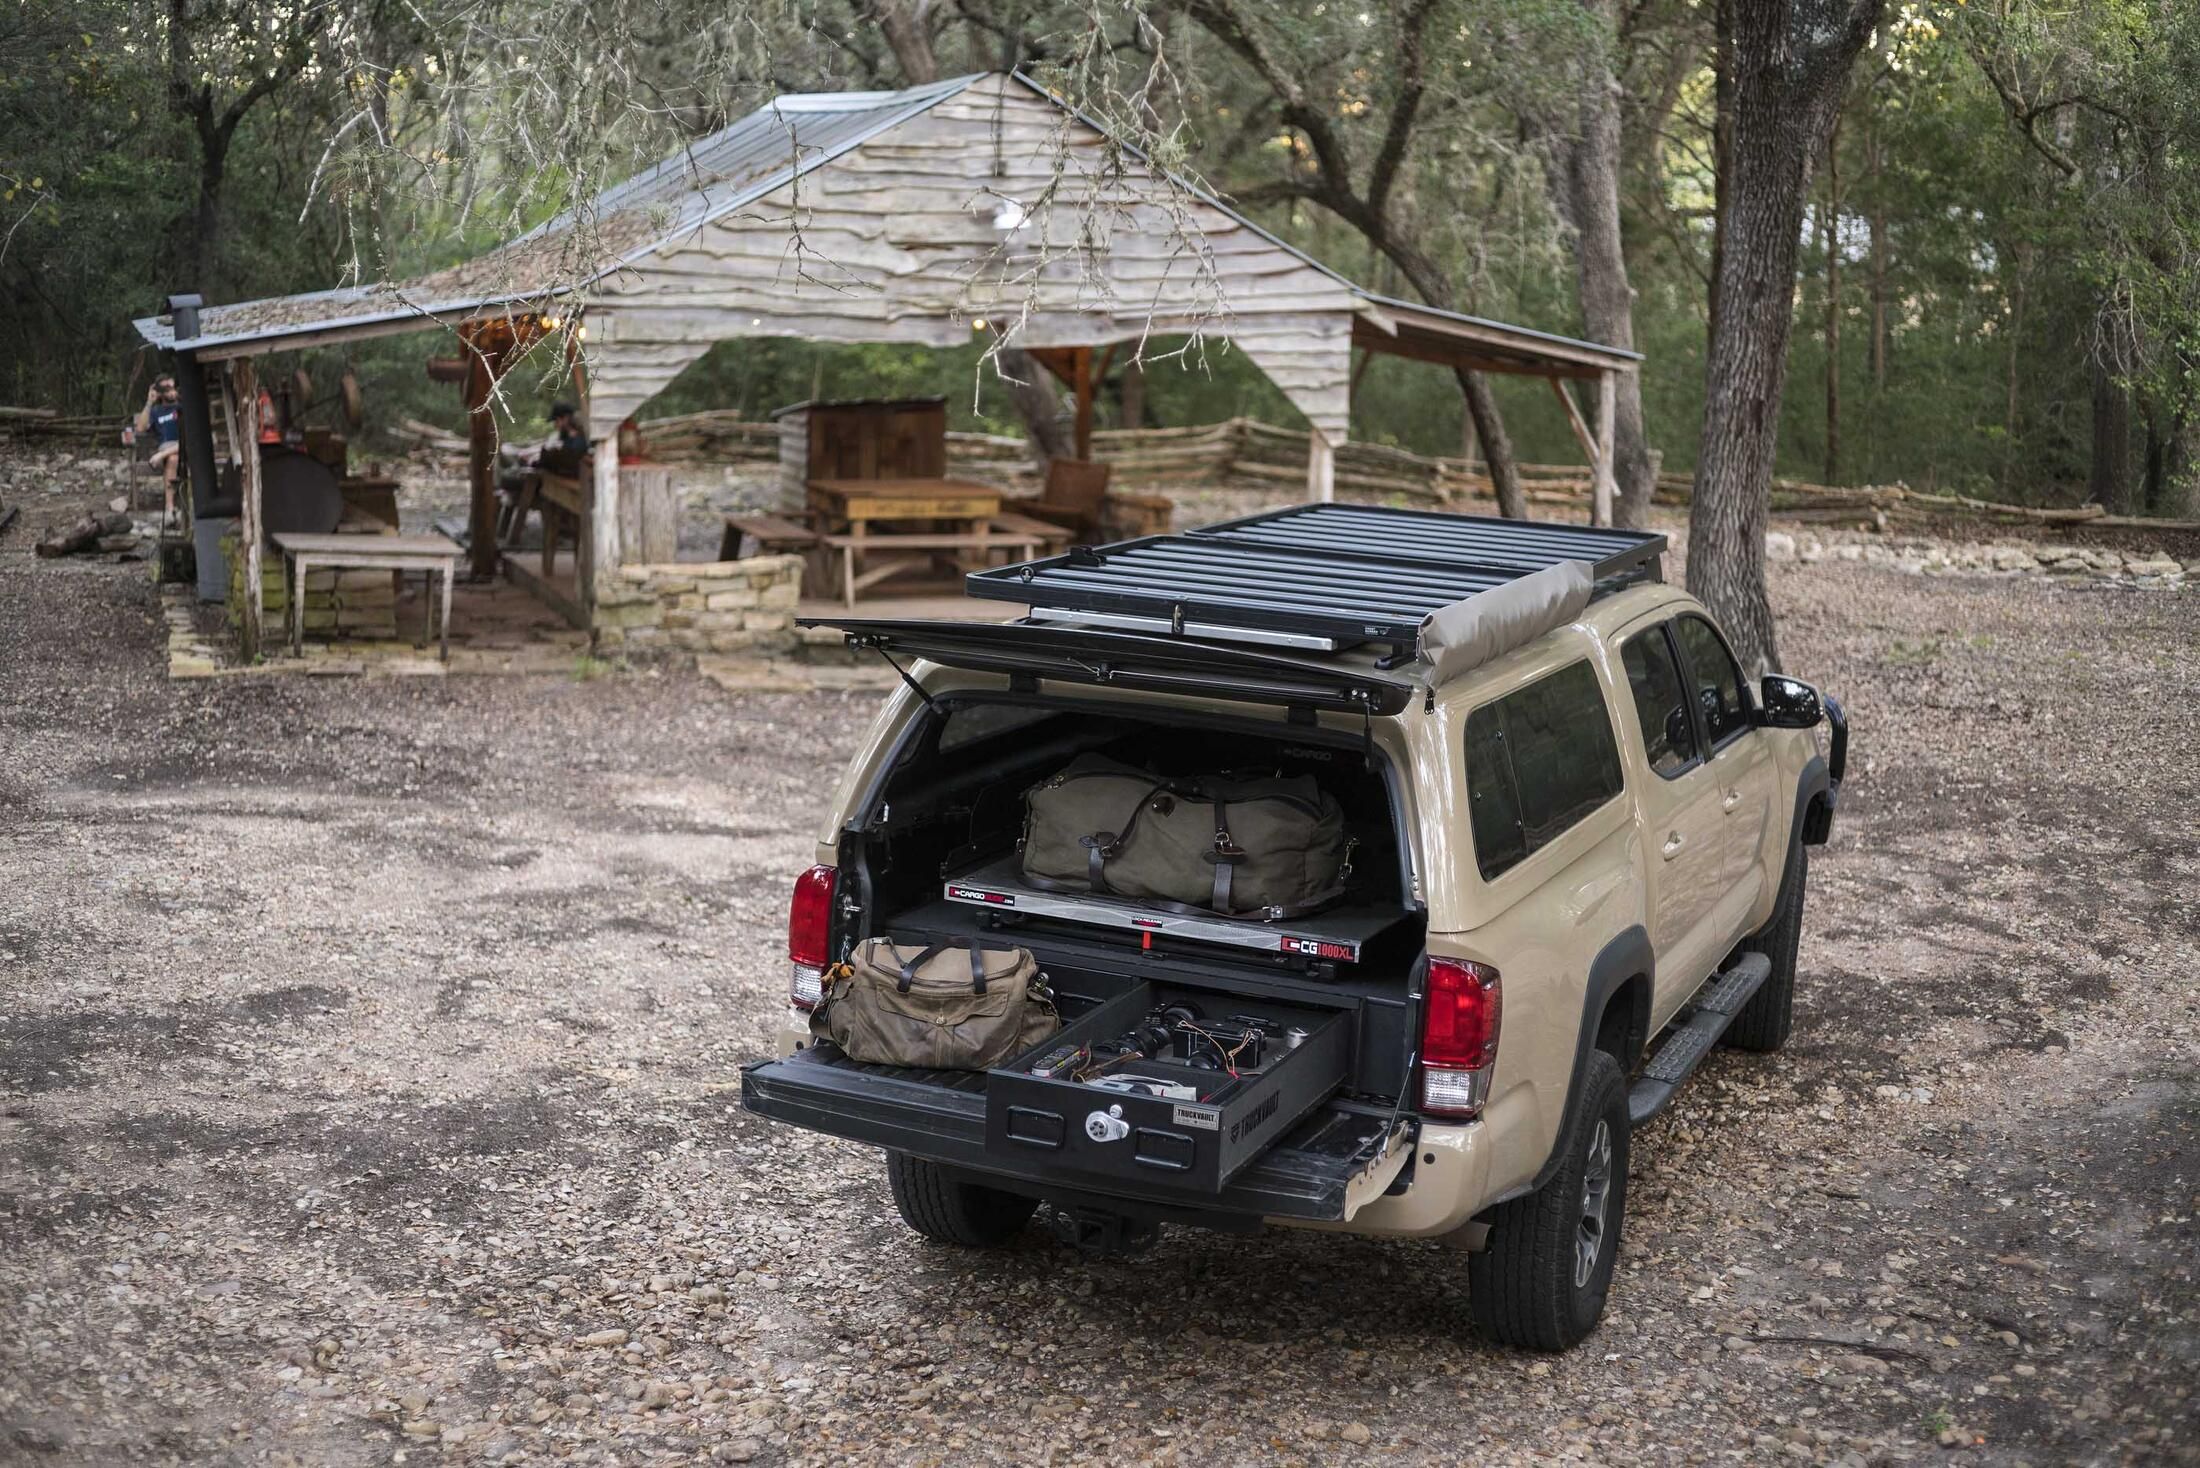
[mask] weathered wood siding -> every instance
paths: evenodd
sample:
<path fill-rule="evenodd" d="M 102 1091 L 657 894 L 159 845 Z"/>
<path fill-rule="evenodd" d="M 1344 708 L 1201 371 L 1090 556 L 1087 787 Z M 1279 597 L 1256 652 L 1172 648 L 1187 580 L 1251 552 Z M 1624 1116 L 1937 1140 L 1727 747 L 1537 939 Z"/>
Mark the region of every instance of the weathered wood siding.
<path fill-rule="evenodd" d="M 747 336 L 792 336 L 839 342 L 886 341 L 945 346 L 969 340 L 976 319 L 1015 324 L 1017 344 L 1036 347 L 1096 344 L 1197 327 L 1247 354 L 1328 439 L 1343 441 L 1347 425 L 1353 296 L 1345 286 L 1211 204 L 1183 200 L 1180 233 L 1150 173 L 1107 178 L 1105 137 L 1011 78 L 992 76 L 756 202 L 662 247 L 597 288 L 588 307 L 591 421 L 610 428 L 653 396 L 717 340 Z M 1010 199 L 1031 213 L 1004 248 L 994 215 Z"/>

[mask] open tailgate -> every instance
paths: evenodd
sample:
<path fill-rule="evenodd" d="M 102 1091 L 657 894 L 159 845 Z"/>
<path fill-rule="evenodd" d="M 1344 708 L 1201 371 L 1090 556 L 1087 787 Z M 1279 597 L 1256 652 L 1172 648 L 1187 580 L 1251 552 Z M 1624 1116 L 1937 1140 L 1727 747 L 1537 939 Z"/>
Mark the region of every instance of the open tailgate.
<path fill-rule="evenodd" d="M 1051 1176 L 1044 1159 L 998 1155 L 988 1150 L 985 1075 L 909 1071 L 857 1064 L 825 1051 L 805 1050 L 779 1060 L 751 1064 L 742 1071 L 743 1107 L 772 1119 L 1022 1183 L 1025 1191 L 1093 1192 L 1092 1179 Z M 1278 1142 L 1259 1155 L 1218 1192 L 1172 1187 L 1160 1181 L 1111 1183 L 1106 1194 L 1162 1207 L 1245 1216 L 1341 1221 L 1388 1187 L 1410 1157 L 1410 1122 L 1383 1108 L 1335 1100 L 1311 1112 Z"/>

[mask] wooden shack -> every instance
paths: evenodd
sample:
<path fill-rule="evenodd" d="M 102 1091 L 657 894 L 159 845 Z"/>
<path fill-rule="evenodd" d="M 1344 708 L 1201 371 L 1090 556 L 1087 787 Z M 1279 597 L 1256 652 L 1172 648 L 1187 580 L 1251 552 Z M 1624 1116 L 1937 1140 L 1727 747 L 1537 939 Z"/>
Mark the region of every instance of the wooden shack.
<path fill-rule="evenodd" d="M 1263 370 L 1308 423 L 1308 496 L 1331 498 L 1335 446 L 1347 436 L 1355 352 L 1396 354 L 1446 367 L 1544 376 L 1559 392 L 1591 458 L 1598 519 L 1609 518 L 1612 393 L 1601 392 L 1592 430 L 1568 388 L 1636 369 L 1638 354 L 1388 298 L 1368 292 L 1215 199 L 1161 173 L 1039 83 L 1018 73 L 980 73 L 901 91 L 785 95 L 485 257 L 418 278 L 141 319 L 139 332 L 185 364 L 233 363 L 269 352 L 442 325 L 478 332 L 489 322 L 533 322 L 567 335 L 593 432 L 608 436 L 717 341 L 757 337 L 956 346 L 988 333 L 1025 349 L 1074 388 L 1082 424 L 1109 360 L 1124 364 L 1153 333 L 1202 332 Z M 584 510 L 585 601 L 634 557 L 624 541 L 618 454 L 600 450 Z M 493 504 L 477 481 L 471 529 L 477 546 L 492 533 Z M 207 430 L 186 413 L 187 437 Z M 489 401 L 473 382 L 468 402 Z"/>

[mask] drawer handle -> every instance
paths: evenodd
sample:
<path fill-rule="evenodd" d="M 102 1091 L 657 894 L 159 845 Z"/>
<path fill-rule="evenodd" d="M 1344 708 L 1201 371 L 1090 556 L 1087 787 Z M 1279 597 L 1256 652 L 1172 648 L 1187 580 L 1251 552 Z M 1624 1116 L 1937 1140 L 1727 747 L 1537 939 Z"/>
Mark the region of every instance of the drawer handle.
<path fill-rule="evenodd" d="M 1133 1158 L 1139 1164 L 1174 1172 L 1191 1171 L 1196 1154 L 1196 1141 L 1184 1133 L 1141 1127 L 1135 1131 Z M 1164 1155 L 1165 1150 L 1178 1155 Z"/>
<path fill-rule="evenodd" d="M 1007 1110 L 1004 1130 L 1009 1140 L 1052 1150 L 1062 1149 L 1068 1128 L 1062 1114 L 1029 1107 L 1011 1105 Z"/>

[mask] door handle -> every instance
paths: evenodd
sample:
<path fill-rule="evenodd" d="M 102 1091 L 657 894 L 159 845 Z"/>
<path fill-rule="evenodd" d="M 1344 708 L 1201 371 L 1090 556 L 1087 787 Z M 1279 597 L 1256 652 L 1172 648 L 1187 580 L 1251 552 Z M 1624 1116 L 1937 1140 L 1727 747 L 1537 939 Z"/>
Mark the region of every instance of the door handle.
<path fill-rule="evenodd" d="M 1730 789 L 1724 793 L 1722 801 L 1722 810 L 1726 813 L 1732 813 L 1741 802 L 1743 794 L 1737 789 Z"/>
<path fill-rule="evenodd" d="M 1677 857 L 1685 847 L 1685 839 L 1679 831 L 1672 831 L 1666 837 L 1661 849 L 1662 858 L 1669 861 Z"/>

